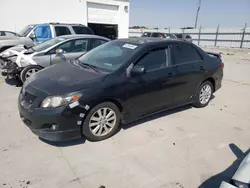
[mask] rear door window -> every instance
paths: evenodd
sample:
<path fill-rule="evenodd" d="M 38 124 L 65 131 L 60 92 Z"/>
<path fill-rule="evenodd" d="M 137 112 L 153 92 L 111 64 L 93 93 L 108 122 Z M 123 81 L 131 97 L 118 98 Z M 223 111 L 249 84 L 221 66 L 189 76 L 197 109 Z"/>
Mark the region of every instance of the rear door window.
<path fill-rule="evenodd" d="M 73 29 L 76 34 L 93 34 L 92 29 L 91 31 L 88 27 L 78 26 L 72 26 Z"/>
<path fill-rule="evenodd" d="M 201 55 L 199 53 L 191 44 L 187 44 L 183 43 L 184 44 L 176 44 L 171 46 L 172 57 L 174 58 L 174 63 L 175 65 L 179 65 L 191 62 L 201 61 L 202 59 Z"/>
<path fill-rule="evenodd" d="M 11 32 L 5 31 L 5 35 L 8 36 L 16 36 L 16 34 Z"/>
<path fill-rule="evenodd" d="M 91 40 L 90 38 L 90 50 L 94 48 L 107 42 L 108 42 L 108 41 L 100 39 L 96 39 L 92 38 Z"/>
<path fill-rule="evenodd" d="M 56 37 L 57 36 L 68 35 L 72 34 L 71 33 L 68 27 L 62 26 L 55 26 Z"/>

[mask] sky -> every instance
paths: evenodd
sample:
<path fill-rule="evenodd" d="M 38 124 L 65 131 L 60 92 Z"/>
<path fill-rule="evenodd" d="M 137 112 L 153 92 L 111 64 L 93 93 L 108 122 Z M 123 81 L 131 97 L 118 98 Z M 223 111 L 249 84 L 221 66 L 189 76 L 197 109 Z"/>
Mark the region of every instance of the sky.
<path fill-rule="evenodd" d="M 190 26 L 194 26 L 197 8 L 198 0 L 130 0 L 130 26 L 134 26 L 137 25 L 142 26 L 146 26 L 152 28 L 156 27 L 161 28 L 171 27 L 174 28 L 178 28 Z M 246 22 L 250 28 L 250 0 L 201 0 L 201 6 L 199 15 L 198 26 L 202 25 L 202 27 L 206 28 L 217 27 L 218 23 L 222 27 L 243 27 Z"/>

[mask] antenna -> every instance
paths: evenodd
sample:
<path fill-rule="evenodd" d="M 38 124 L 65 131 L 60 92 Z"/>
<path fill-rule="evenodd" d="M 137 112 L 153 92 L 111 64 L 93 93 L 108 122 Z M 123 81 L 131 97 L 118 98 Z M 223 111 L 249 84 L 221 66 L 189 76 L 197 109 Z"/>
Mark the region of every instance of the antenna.
<path fill-rule="evenodd" d="M 197 28 L 197 24 L 199 13 L 199 12 L 201 5 L 201 0 L 198 0 L 198 4 L 196 17 L 195 24 L 195 28 Z"/>

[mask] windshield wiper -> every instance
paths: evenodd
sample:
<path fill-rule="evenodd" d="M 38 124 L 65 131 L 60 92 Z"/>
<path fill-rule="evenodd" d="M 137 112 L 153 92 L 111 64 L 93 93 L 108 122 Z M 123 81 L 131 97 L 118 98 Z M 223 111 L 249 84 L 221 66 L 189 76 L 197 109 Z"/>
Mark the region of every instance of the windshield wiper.
<path fill-rule="evenodd" d="M 82 62 L 78 59 L 77 61 L 79 62 L 79 66 L 80 64 L 81 66 L 87 68 L 85 67 L 90 68 L 96 72 L 100 72 L 98 71 L 99 69 L 97 66 L 85 63 Z"/>

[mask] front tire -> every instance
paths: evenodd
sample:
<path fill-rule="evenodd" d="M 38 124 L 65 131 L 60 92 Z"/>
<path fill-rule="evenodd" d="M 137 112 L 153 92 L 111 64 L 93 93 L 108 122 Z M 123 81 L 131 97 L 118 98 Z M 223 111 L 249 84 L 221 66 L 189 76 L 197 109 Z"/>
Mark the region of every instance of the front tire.
<path fill-rule="evenodd" d="M 82 131 L 83 135 L 90 141 L 100 141 L 108 138 L 112 136 L 115 132 L 120 124 L 121 114 L 118 108 L 114 103 L 108 102 L 104 102 L 100 104 L 91 109 L 87 116 L 86 117 L 83 124 Z"/>
<path fill-rule="evenodd" d="M 20 78 L 23 83 L 33 74 L 43 69 L 41 66 L 33 65 L 29 66 L 28 66 L 23 69 L 20 74 Z"/>
<path fill-rule="evenodd" d="M 202 108 L 208 105 L 211 99 L 213 92 L 213 86 L 211 82 L 207 81 L 205 81 L 205 82 L 201 84 L 197 92 L 196 97 L 196 102 L 192 105 L 198 108 Z"/>

